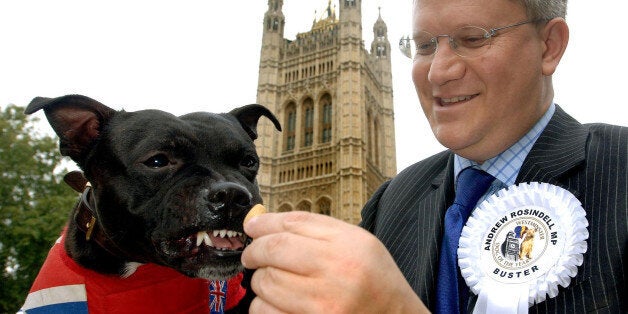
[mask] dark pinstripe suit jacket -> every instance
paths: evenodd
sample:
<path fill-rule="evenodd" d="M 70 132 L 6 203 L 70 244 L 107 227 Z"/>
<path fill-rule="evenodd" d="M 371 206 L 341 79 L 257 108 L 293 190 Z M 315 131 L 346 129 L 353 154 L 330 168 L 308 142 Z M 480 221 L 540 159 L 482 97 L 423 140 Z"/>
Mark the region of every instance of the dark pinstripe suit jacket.
<path fill-rule="evenodd" d="M 516 183 L 537 181 L 557 185 L 571 191 L 583 204 L 589 223 L 588 251 L 584 254 L 584 261 L 568 288 L 561 290 L 558 296 L 530 308 L 530 313 L 577 313 L 591 311 L 618 313 L 628 312 L 628 298 L 626 286 L 628 263 L 628 128 L 602 124 L 582 125 L 557 106 L 555 114 L 533 147 L 523 164 Z M 411 166 L 401 172 L 392 180 L 383 184 L 363 208 L 361 225 L 376 235 L 388 249 L 409 283 L 429 308 L 433 308 L 435 299 L 435 285 L 444 214 L 454 197 L 453 182 L 453 152 L 444 151 Z"/>

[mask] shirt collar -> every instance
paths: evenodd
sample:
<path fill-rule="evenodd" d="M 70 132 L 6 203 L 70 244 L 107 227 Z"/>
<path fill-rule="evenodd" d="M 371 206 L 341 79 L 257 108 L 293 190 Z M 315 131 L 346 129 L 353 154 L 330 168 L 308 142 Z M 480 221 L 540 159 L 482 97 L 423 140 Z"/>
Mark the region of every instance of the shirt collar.
<path fill-rule="evenodd" d="M 475 167 L 485 171 L 493 176 L 507 186 L 514 185 L 518 174 L 525 159 L 536 141 L 549 122 L 556 109 L 555 103 L 552 103 L 546 112 L 537 122 L 528 133 L 527 133 L 513 145 L 506 150 L 494 157 L 486 161 L 481 165 L 476 162 L 467 159 L 457 155 L 454 156 L 454 174 L 456 179 L 462 170 L 469 167 Z"/>

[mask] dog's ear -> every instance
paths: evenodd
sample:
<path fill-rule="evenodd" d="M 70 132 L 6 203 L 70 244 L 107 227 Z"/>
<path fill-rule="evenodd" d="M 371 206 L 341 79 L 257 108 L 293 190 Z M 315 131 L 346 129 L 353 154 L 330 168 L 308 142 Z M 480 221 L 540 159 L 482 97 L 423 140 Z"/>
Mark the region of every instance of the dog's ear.
<path fill-rule="evenodd" d="M 68 95 L 56 98 L 36 97 L 32 100 L 25 110 L 25 114 L 31 114 L 43 108 L 47 119 L 60 140 L 60 150 L 62 155 L 71 157 L 75 161 L 82 165 L 82 161 L 94 140 L 98 138 L 101 132 L 102 128 L 106 124 L 116 111 L 88 97 L 80 95 Z"/>
<path fill-rule="evenodd" d="M 265 107 L 261 105 L 257 104 L 252 104 L 234 109 L 228 113 L 235 116 L 249 136 L 254 140 L 258 137 L 257 131 L 257 127 L 258 121 L 261 116 L 264 116 L 271 120 L 274 125 L 278 131 L 281 131 L 281 126 L 279 122 L 275 116 Z"/>

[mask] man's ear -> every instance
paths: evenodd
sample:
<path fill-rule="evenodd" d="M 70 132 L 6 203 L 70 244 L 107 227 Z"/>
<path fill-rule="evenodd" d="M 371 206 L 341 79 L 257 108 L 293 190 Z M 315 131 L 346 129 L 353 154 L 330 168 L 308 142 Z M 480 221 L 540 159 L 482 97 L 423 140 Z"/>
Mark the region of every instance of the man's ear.
<path fill-rule="evenodd" d="M 541 30 L 541 34 L 544 45 L 544 49 L 542 57 L 542 70 L 544 75 L 549 76 L 554 73 L 567 47 L 569 39 L 569 28 L 564 18 L 554 18 L 548 22 Z"/>
<path fill-rule="evenodd" d="M 258 136 L 257 131 L 257 127 L 258 121 L 261 116 L 264 116 L 271 120 L 277 130 L 281 132 L 281 126 L 279 122 L 275 116 L 265 107 L 261 105 L 257 104 L 251 104 L 242 107 L 236 108 L 230 111 L 229 114 L 235 116 L 240 123 L 243 128 L 251 138 L 253 140 L 257 139 Z"/>
<path fill-rule="evenodd" d="M 88 97 L 80 95 L 68 95 L 55 98 L 35 97 L 30 103 L 25 110 L 25 114 L 31 114 L 41 109 L 45 112 L 48 121 L 59 138 L 60 142 L 60 150 L 62 155 L 70 157 L 81 166 L 94 141 L 99 137 L 103 127 L 107 124 L 116 111 Z"/>

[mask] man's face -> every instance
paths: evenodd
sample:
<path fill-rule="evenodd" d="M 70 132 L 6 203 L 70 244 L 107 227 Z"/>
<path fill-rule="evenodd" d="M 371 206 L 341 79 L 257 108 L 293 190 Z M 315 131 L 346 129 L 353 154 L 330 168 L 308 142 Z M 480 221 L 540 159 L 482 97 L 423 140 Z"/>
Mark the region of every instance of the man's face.
<path fill-rule="evenodd" d="M 482 55 L 474 57 L 459 57 L 450 46 L 446 37 L 439 37 L 437 52 L 433 56 L 414 58 L 412 75 L 422 108 L 438 141 L 461 156 L 480 162 L 492 158 L 512 145 L 530 129 L 545 111 L 552 99 L 551 82 L 542 72 L 542 57 L 544 44 L 536 25 L 531 23 L 498 31 L 498 35 L 491 39 L 492 44 Z M 458 28 L 470 25 L 488 29 L 509 25 L 527 20 L 525 10 L 517 1 L 503 0 L 417 0 L 414 5 L 413 32 L 426 31 L 434 35 L 451 34 Z"/>

